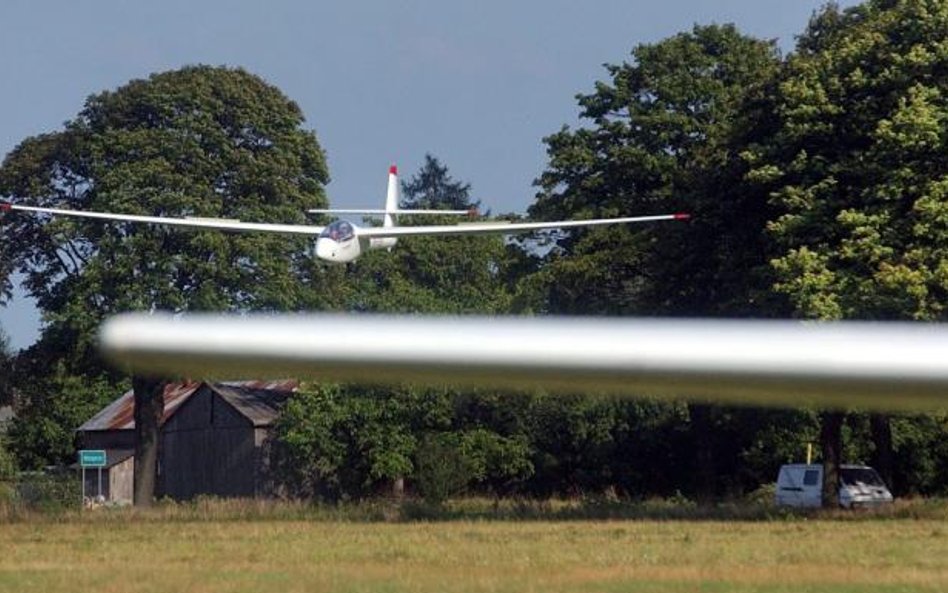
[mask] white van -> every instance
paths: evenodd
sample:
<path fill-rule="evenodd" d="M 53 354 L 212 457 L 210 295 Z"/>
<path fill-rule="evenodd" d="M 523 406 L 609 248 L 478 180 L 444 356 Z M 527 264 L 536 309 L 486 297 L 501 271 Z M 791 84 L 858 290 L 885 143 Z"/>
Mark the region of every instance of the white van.
<path fill-rule="evenodd" d="M 822 503 L 823 466 L 816 464 L 786 464 L 781 467 L 776 484 L 776 505 L 781 506 L 804 507 L 820 507 Z M 894 498 L 876 471 L 872 467 L 861 465 L 841 465 L 840 470 L 839 502 L 842 507 L 853 508 L 891 503 Z"/>

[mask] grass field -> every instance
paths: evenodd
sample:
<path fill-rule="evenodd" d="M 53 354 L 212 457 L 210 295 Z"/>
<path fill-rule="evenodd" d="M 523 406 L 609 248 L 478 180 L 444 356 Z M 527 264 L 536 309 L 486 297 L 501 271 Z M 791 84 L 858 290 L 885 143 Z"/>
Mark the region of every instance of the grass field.
<path fill-rule="evenodd" d="M 725 520 L 697 513 L 693 519 L 545 519 L 540 512 L 521 519 L 452 518 L 448 520 L 406 520 L 396 515 L 374 519 L 371 513 L 312 512 L 302 508 L 215 508 L 211 505 L 137 512 L 128 510 L 10 518 L 0 525 L 0 591 L 82 592 L 257 591 L 386 591 L 598 592 L 651 591 L 697 592 L 804 591 L 948 591 L 948 528 L 943 511 L 898 509 L 882 514 L 836 514 Z M 543 511 L 554 518 L 568 516 L 548 507 Z"/>

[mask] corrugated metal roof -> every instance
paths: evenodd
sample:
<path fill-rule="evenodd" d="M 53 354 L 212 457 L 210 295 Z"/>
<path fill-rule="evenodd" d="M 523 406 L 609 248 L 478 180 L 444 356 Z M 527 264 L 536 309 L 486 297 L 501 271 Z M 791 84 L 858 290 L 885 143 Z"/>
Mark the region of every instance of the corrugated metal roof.
<path fill-rule="evenodd" d="M 167 384 L 164 391 L 164 412 L 161 422 L 162 426 L 202 385 L 207 385 L 252 421 L 255 426 L 264 425 L 272 421 L 278 411 L 278 407 L 290 393 L 296 390 L 299 383 L 295 380 L 283 380 L 279 381 L 249 381 L 208 384 L 202 381 L 189 381 Z M 134 429 L 134 391 L 129 390 L 79 427 L 77 431 L 95 431 L 130 430 Z M 272 400 L 273 406 L 267 403 L 267 399 Z"/>
<path fill-rule="evenodd" d="M 289 380 L 265 383 L 261 382 L 217 383 L 210 386 L 216 393 L 252 422 L 254 426 L 268 426 L 276 419 L 283 404 L 286 400 L 298 387 L 298 382 Z"/>

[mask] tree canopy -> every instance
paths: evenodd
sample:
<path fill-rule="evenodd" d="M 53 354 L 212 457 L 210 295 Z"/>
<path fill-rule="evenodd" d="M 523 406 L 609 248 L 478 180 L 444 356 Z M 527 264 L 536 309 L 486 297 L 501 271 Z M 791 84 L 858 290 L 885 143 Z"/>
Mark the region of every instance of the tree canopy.
<path fill-rule="evenodd" d="M 458 314 L 482 313 L 489 314 L 509 312 L 513 283 L 507 271 L 515 256 L 503 237 L 498 235 L 475 235 L 463 237 L 411 237 L 403 239 L 393 251 L 370 252 L 348 267 L 345 280 L 349 290 L 345 309 L 355 311 Z M 430 154 L 426 154 L 423 166 L 403 183 L 404 195 L 401 207 L 439 210 L 476 208 L 480 202 L 471 197 L 471 183 L 456 180 L 450 175 L 448 166 Z M 398 225 L 458 223 L 457 216 L 415 215 L 399 218 Z"/>
<path fill-rule="evenodd" d="M 89 97 L 81 111 L 62 130 L 25 139 L 5 159 L 0 170 L 0 192 L 33 205 L 151 215 L 192 216 L 303 223 L 305 208 L 324 206 L 323 185 L 329 180 L 325 159 L 313 133 L 303 128 L 304 117 L 298 106 L 262 79 L 239 69 L 196 66 L 158 74 Z M 40 341 L 22 356 L 25 398 L 14 429 L 37 436 L 17 440 L 22 454 L 36 459 L 63 460 L 63 441 L 71 442 L 71 433 L 105 397 L 112 397 L 123 382 L 103 366 L 92 347 L 97 326 L 106 315 L 131 310 L 283 310 L 301 307 L 312 295 L 305 289 L 312 266 L 304 240 L 271 235 L 189 231 L 150 226 L 26 215 L 6 215 L 0 245 L 3 286 L 8 289 L 14 272 L 22 275 L 27 293 L 35 298 L 45 321 Z M 61 443 L 50 450 L 33 450 L 32 442 Z M 59 436 L 53 440 L 40 429 L 51 422 Z M 104 392 L 89 398 L 88 388 L 93 385 Z"/>
<path fill-rule="evenodd" d="M 410 178 L 402 182 L 402 197 L 401 204 L 402 208 L 459 210 L 464 209 L 477 209 L 480 205 L 480 200 L 473 201 L 470 196 L 471 184 L 455 180 L 448 174 L 448 167 L 444 165 L 435 157 L 429 153 L 425 155 L 424 165 Z"/>
<path fill-rule="evenodd" d="M 945 319 L 948 300 L 948 100 L 947 3 L 929 0 L 872 0 L 843 12 L 831 5 L 815 16 L 800 39 L 800 51 L 789 59 L 774 98 L 780 124 L 773 139 L 752 152 L 755 179 L 771 184 L 772 200 L 780 212 L 769 228 L 780 249 L 772 264 L 778 278 L 774 288 L 790 298 L 795 315 L 828 319 Z"/>
<path fill-rule="evenodd" d="M 20 414 L 9 439 L 21 468 L 69 458 L 73 428 L 129 381 L 103 368 L 88 346 L 101 316 L 129 309 L 232 310 L 318 308 L 352 312 L 799 317 L 944 320 L 948 282 L 948 205 L 946 159 L 948 6 L 940 0 L 870 0 L 846 11 L 831 5 L 815 14 L 794 52 L 783 58 L 772 42 L 747 36 L 731 25 L 708 25 L 633 48 L 628 61 L 606 65 L 607 78 L 577 97 L 581 126 L 561 129 L 545 139 L 549 159 L 530 216 L 546 219 L 691 212 L 692 222 L 550 233 L 540 241 L 511 242 L 499 237 L 407 238 L 390 252 L 373 252 L 346 266 L 327 266 L 308 257 L 304 243 L 286 238 L 173 230 L 10 215 L 0 236 L 0 274 L 8 291 L 12 273 L 21 273 L 44 313 L 43 335 L 13 364 Z M 948 493 L 948 423 L 944 413 L 896 417 L 810 410 L 767 410 L 662 402 L 589 396 L 323 384 L 307 386 L 289 403 L 273 435 L 274 464 L 290 493 L 336 500 L 369 496 L 404 482 L 433 503 L 468 489 L 490 494 L 738 497 L 774 479 L 780 463 L 799 460 L 813 440 L 825 458 L 888 465 L 896 493 Z M 328 175 L 322 151 L 297 106 L 276 89 L 245 71 L 201 66 L 158 74 L 92 97 L 63 131 L 25 139 L 0 167 L 0 191 L 31 203 L 148 214 L 193 215 L 301 223 L 304 209 L 321 205 Z M 405 181 L 402 208 L 464 209 L 479 205 L 468 182 L 452 178 L 447 166 L 428 153 L 420 170 Z M 439 215 L 419 222 L 450 222 Z"/>
<path fill-rule="evenodd" d="M 553 312 L 664 315 L 762 314 L 759 270 L 766 267 L 766 246 L 761 232 L 769 215 L 766 200 L 746 192 L 739 183 L 744 167 L 738 153 L 748 138 L 759 134 L 766 123 L 760 105 L 781 62 L 773 44 L 743 35 L 732 25 L 701 26 L 653 44 L 638 45 L 632 52 L 632 62 L 605 65 L 611 80 L 596 83 L 594 93 L 579 96 L 580 116 L 589 123 L 575 130 L 565 128 L 545 139 L 550 165 L 537 181 L 540 191 L 529 213 L 535 217 L 552 218 L 624 216 L 686 211 L 694 215 L 690 225 L 664 224 L 563 234 L 547 257 L 542 275 L 550 292 L 546 309 Z"/>
<path fill-rule="evenodd" d="M 324 206 L 323 184 L 329 180 L 324 157 L 313 133 L 302 128 L 303 116 L 297 105 L 275 88 L 243 70 L 198 66 L 159 74 L 90 97 L 81 112 L 63 130 L 26 139 L 7 156 L 0 172 L 0 192 L 44 206 L 153 215 L 195 216 L 302 223 L 307 207 Z M 4 283 L 9 286 L 9 272 L 16 270 L 26 276 L 25 287 L 45 313 L 78 318 L 77 308 L 94 317 L 125 310 L 289 309 L 302 301 L 296 277 L 306 261 L 305 244 L 280 236 L 178 230 L 148 226 L 32 216 L 9 217 L 0 244 L 5 268 Z"/>

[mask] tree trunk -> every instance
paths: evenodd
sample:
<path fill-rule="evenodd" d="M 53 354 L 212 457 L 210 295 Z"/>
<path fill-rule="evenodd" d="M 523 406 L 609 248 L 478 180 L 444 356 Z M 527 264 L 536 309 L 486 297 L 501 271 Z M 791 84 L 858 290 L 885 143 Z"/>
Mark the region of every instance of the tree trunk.
<path fill-rule="evenodd" d="M 706 404 L 691 404 L 689 408 L 695 448 L 695 492 L 697 500 L 700 504 L 707 504 L 713 501 L 715 493 L 715 475 L 713 445 L 711 437 L 712 407 Z"/>
<path fill-rule="evenodd" d="M 875 449 L 872 460 L 873 467 L 877 470 L 891 492 L 895 491 L 893 480 L 894 469 L 890 415 L 881 413 L 871 413 L 870 418 L 871 434 Z"/>
<path fill-rule="evenodd" d="M 395 478 L 392 482 L 392 495 L 394 499 L 399 500 L 404 499 L 405 487 L 405 481 L 404 477 L 400 476 Z"/>
<path fill-rule="evenodd" d="M 839 472 L 841 463 L 842 447 L 842 439 L 841 430 L 845 413 L 838 411 L 828 411 L 820 413 L 821 429 L 821 444 L 823 455 L 823 470 L 822 503 L 824 508 L 835 508 L 839 506 Z"/>
<path fill-rule="evenodd" d="M 160 423 L 164 409 L 164 388 L 168 382 L 152 377 L 135 376 L 132 380 L 134 395 L 135 448 L 133 483 L 133 501 L 135 506 L 144 507 L 151 506 L 155 496 L 158 456 L 158 449 L 160 438 Z"/>

